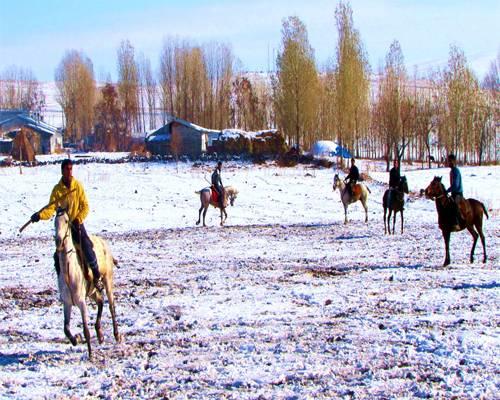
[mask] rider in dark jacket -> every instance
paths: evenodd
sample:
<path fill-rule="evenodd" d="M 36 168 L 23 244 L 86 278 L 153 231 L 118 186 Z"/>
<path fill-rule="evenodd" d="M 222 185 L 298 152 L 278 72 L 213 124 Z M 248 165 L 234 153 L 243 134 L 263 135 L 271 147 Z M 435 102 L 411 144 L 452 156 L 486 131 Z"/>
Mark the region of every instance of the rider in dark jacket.
<path fill-rule="evenodd" d="M 224 193 L 224 189 L 221 178 L 221 174 L 222 162 L 218 161 L 217 165 L 212 174 L 211 179 L 212 184 L 214 188 L 218 194 L 218 198 L 220 207 L 223 208 L 224 199 L 223 195 Z"/>
<path fill-rule="evenodd" d="M 397 190 L 399 186 L 401 178 L 400 173 L 399 166 L 399 162 L 396 158 L 394 161 L 393 167 L 390 171 L 389 174 L 389 187 L 388 200 L 388 204 L 391 204 L 393 190 Z"/>
<path fill-rule="evenodd" d="M 451 193 L 451 198 L 453 199 L 456 217 L 456 221 L 458 226 L 462 225 L 465 220 L 463 213 L 465 206 L 466 208 L 466 203 L 463 197 L 463 190 L 462 183 L 461 174 L 459 170 L 456 165 L 456 158 L 454 154 L 450 154 L 448 157 L 448 164 L 450 168 L 450 186 L 447 190 L 447 193 Z"/>
<path fill-rule="evenodd" d="M 360 178 L 359 170 L 355 164 L 355 159 L 351 157 L 351 165 L 349 173 L 344 180 L 344 181 L 347 185 L 348 190 L 351 195 L 353 194 L 352 189 L 352 188 L 357 182 Z"/>

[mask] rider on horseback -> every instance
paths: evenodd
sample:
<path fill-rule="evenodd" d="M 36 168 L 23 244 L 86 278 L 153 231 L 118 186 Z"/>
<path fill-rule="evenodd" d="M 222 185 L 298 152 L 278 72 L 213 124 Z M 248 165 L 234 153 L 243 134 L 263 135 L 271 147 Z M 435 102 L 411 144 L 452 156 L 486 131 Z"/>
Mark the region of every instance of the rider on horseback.
<path fill-rule="evenodd" d="M 216 193 L 217 191 L 219 204 L 221 209 L 224 208 L 224 187 L 222 183 L 221 176 L 222 161 L 218 161 L 216 167 L 213 172 L 211 178 L 212 185 Z"/>
<path fill-rule="evenodd" d="M 88 214 L 89 210 L 87 198 L 82 184 L 72 176 L 72 161 L 66 158 L 61 165 L 62 178 L 53 188 L 50 198 L 50 205 L 40 212 L 34 213 L 31 217 L 31 222 L 37 222 L 41 219 L 46 220 L 50 219 L 60 205 L 55 199 L 67 198 L 68 207 L 68 213 L 71 223 L 72 236 L 75 243 L 80 244 L 86 260 L 93 273 L 94 281 L 94 285 L 99 291 L 103 291 L 103 285 L 98 266 L 97 258 L 93 248 L 93 245 L 86 231 L 83 221 Z M 59 258 L 54 253 L 55 267 L 59 275 Z"/>
<path fill-rule="evenodd" d="M 392 200 L 392 194 L 394 190 L 398 190 L 401 178 L 400 174 L 399 163 L 398 159 L 395 159 L 393 165 L 389 173 L 389 184 L 388 201 L 388 205 L 390 205 Z"/>
<path fill-rule="evenodd" d="M 353 194 L 353 190 L 352 190 L 354 186 L 360 178 L 359 170 L 355 164 L 355 159 L 351 157 L 351 165 L 349 173 L 344 180 L 344 181 L 347 185 L 347 189 L 350 195 L 352 196 Z"/>
<path fill-rule="evenodd" d="M 448 164 L 450 168 L 450 186 L 446 192 L 451 193 L 451 197 L 453 201 L 454 208 L 456 219 L 455 229 L 460 229 L 460 226 L 464 224 L 465 220 L 464 216 L 467 205 L 465 200 L 463 197 L 463 190 L 462 183 L 461 174 L 456 164 L 456 158 L 454 154 L 448 154 Z"/>

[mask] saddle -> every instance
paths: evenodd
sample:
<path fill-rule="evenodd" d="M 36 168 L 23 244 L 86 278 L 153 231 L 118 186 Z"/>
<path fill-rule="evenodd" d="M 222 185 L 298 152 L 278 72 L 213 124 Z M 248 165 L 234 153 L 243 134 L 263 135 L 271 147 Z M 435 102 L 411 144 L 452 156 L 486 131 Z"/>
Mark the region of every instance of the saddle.
<path fill-rule="evenodd" d="M 211 201 L 216 204 L 218 205 L 219 203 L 219 195 L 216 190 L 214 185 L 211 185 L 210 190 L 211 188 Z M 225 200 L 223 206 L 227 206 L 227 202 Z M 223 192 L 224 194 L 224 190 L 223 188 Z"/>
<path fill-rule="evenodd" d="M 362 193 L 362 189 L 360 184 L 356 183 L 357 184 L 352 185 L 352 194 L 354 198 L 358 199 L 360 198 Z"/>
<path fill-rule="evenodd" d="M 87 287 L 92 281 L 93 283 L 93 274 L 91 269 L 86 261 L 80 244 L 73 242 L 75 247 L 78 259 L 82 268 L 82 270 L 84 277 L 87 282 Z"/>

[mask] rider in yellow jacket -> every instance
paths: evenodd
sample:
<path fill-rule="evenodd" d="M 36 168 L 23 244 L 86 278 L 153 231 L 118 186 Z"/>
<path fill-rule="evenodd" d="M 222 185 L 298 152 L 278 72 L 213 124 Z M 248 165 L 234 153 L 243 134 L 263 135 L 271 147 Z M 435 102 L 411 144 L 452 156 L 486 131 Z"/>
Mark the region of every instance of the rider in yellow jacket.
<path fill-rule="evenodd" d="M 32 215 L 31 222 L 37 222 L 41 219 L 46 220 L 50 219 L 53 215 L 58 207 L 63 206 L 67 207 L 67 211 L 71 224 L 72 236 L 74 241 L 81 246 L 86 261 L 92 270 L 94 278 L 94 285 L 98 290 L 102 290 L 103 286 L 98 266 L 97 258 L 93 248 L 93 245 L 86 231 L 83 221 L 87 217 L 89 210 L 87 198 L 82 184 L 72 176 L 72 161 L 67 159 L 62 162 L 61 167 L 62 177 L 58 183 L 53 188 L 50 198 L 50 205 L 43 210 Z M 59 273 L 58 257 L 55 256 L 56 265 L 56 269 Z"/>

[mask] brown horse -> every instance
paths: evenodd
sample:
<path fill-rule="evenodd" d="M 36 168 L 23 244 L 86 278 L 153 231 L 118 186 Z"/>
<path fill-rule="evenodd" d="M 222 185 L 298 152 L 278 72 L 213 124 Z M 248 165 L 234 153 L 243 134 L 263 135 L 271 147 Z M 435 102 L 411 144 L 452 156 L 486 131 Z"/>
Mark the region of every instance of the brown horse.
<path fill-rule="evenodd" d="M 405 176 L 401 176 L 397 189 L 391 189 L 386 190 L 383 196 L 384 220 L 384 230 L 385 234 L 391 234 L 390 224 L 390 220 L 392 212 L 394 212 L 393 219 L 393 225 L 392 234 L 396 233 L 395 232 L 396 213 L 400 212 L 401 216 L 401 234 L 403 234 L 404 216 L 403 217 L 404 205 L 404 193 L 408 194 L 409 192 L 407 180 Z M 389 194 L 391 190 L 393 190 L 390 201 L 389 203 Z M 389 210 L 388 216 L 386 220 L 387 210 Z"/>
<path fill-rule="evenodd" d="M 466 228 L 473 237 L 473 243 L 470 255 L 470 262 L 473 263 L 474 259 L 474 253 L 478 237 L 480 236 L 483 248 L 483 264 L 487 261 L 485 238 L 483 232 L 483 215 L 489 218 L 487 211 L 483 203 L 477 200 L 470 198 L 465 201 L 467 205 L 464 215 L 464 223 L 458 229 L 454 228 L 455 222 L 455 208 L 452 199 L 448 197 L 444 186 L 441 182 L 441 177 L 435 177 L 425 190 L 426 197 L 434 200 L 438 214 L 438 223 L 442 233 L 445 243 L 445 248 L 446 254 L 443 266 L 446 266 L 450 264 L 449 244 L 452 231 L 460 231 Z"/>
<path fill-rule="evenodd" d="M 228 205 L 228 201 L 232 207 L 236 198 L 237 198 L 238 192 L 233 186 L 228 186 L 224 188 L 223 196 L 224 195 L 223 207 L 221 209 L 219 202 L 213 200 L 212 195 L 212 189 L 208 187 L 196 192 L 195 193 L 200 195 L 200 199 L 201 205 L 199 211 L 199 218 L 195 225 L 200 225 L 202 209 L 203 211 L 203 226 L 206 227 L 205 218 L 209 205 L 220 209 L 221 227 L 227 218 L 227 214 L 225 209 Z"/>

